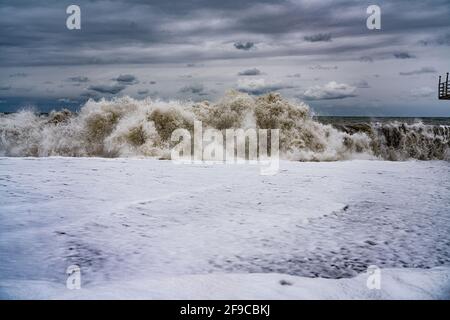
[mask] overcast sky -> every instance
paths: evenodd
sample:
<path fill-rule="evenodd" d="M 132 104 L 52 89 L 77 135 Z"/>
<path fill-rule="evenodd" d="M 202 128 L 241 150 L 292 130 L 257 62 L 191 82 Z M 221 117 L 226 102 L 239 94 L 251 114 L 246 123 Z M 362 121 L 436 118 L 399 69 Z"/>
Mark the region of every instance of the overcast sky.
<path fill-rule="evenodd" d="M 0 2 L 0 111 L 12 111 L 25 106 L 34 106 L 43 111 L 58 107 L 78 108 L 86 99 L 127 95 L 138 98 L 149 96 L 169 99 L 216 100 L 228 89 L 236 89 L 256 95 L 277 90 L 288 98 L 306 101 L 320 115 L 450 116 L 450 102 L 437 100 L 437 77 L 450 70 L 450 0 L 344 1 L 292 0 L 288 1 L 250 0 L 171 0 L 47 1 L 26 1 L 16 0 Z M 81 7 L 81 30 L 68 30 L 66 26 L 66 7 L 75 3 Z M 370 30 L 366 28 L 367 7 L 372 4 L 381 6 L 381 30 Z"/>

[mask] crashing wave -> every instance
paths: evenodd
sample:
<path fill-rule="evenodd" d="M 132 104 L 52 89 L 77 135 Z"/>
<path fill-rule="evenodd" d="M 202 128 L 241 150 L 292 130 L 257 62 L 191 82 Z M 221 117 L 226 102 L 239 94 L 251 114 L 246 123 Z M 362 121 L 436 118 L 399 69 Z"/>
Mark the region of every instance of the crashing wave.
<path fill-rule="evenodd" d="M 239 128 L 280 129 L 280 153 L 283 159 L 306 161 L 329 161 L 355 159 L 375 159 L 398 160 L 416 159 L 425 160 L 437 159 L 444 160 L 450 159 L 450 126 L 440 125 L 426 125 L 420 122 L 409 124 L 399 122 L 381 123 L 369 123 L 351 127 L 337 127 L 314 120 L 308 106 L 303 103 L 298 103 L 284 99 L 279 94 L 273 93 L 258 97 L 230 90 L 217 104 L 206 101 L 198 103 L 175 101 L 166 101 L 146 99 L 138 100 L 129 97 L 117 98 L 112 100 L 88 101 L 77 114 L 66 110 L 54 111 L 47 115 L 41 115 L 29 110 L 0 116 L 0 156 L 28 156 L 119 157 L 146 156 L 162 158 L 169 158 L 172 146 L 171 135 L 175 129 L 182 128 L 192 131 L 194 120 L 202 121 L 204 127 L 222 130 L 230 128 Z"/>

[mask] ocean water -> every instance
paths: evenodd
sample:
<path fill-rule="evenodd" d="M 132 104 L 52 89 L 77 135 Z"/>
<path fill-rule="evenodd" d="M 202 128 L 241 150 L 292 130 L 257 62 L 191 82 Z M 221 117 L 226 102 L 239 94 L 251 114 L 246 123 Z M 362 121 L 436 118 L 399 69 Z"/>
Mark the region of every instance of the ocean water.
<path fill-rule="evenodd" d="M 405 123 L 410 125 L 418 122 L 422 123 L 426 125 L 442 125 L 446 126 L 450 125 L 450 117 L 370 117 L 360 116 L 356 117 L 344 116 L 316 116 L 315 119 L 320 122 L 326 124 L 330 124 L 338 126 L 347 125 L 355 125 L 367 123 L 391 123 L 395 122 L 400 123 Z"/>

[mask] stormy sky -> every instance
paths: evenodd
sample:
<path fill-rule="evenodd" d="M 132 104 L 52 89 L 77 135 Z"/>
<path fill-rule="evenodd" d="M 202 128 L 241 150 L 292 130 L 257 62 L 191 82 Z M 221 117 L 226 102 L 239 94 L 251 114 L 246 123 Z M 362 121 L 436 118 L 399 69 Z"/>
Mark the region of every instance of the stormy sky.
<path fill-rule="evenodd" d="M 437 100 L 437 78 L 450 70 L 450 1 L 444 0 L 355 1 L 351 0 L 335 1 L 292 0 L 288 1 L 252 0 L 165 0 L 51 1 L 28 1 L 16 0 L 0 2 L 0 111 L 14 111 L 20 108 L 32 106 L 39 110 L 67 107 L 77 109 L 88 99 L 112 98 L 127 95 L 137 98 L 149 97 L 167 99 L 216 100 L 231 88 L 256 95 L 276 90 L 288 98 L 306 101 L 319 115 L 414 116 L 450 116 L 450 103 Z M 66 26 L 66 9 L 71 3 L 81 7 L 81 30 L 69 30 Z M 367 7 L 373 3 L 381 7 L 381 30 L 370 30 L 366 27 Z"/>

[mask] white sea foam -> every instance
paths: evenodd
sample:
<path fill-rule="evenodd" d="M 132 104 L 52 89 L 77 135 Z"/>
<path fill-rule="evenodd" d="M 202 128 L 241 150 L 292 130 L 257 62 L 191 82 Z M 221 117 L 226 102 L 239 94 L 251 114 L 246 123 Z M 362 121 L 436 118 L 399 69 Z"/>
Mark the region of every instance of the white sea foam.
<path fill-rule="evenodd" d="M 209 298 L 372 298 L 449 298 L 450 230 L 450 165 L 443 161 L 407 161 L 403 162 L 369 161 L 305 162 L 281 161 L 279 174 L 272 176 L 260 176 L 256 167 L 242 165 L 175 165 L 171 162 L 151 159 L 124 159 L 47 157 L 43 158 L 0 158 L 0 298 Z M 65 270 L 73 264 L 81 268 L 81 290 L 67 290 Z M 381 290 L 369 290 L 366 285 L 366 271 L 371 264 L 381 268 Z M 282 280 L 293 285 L 280 285 Z"/>

